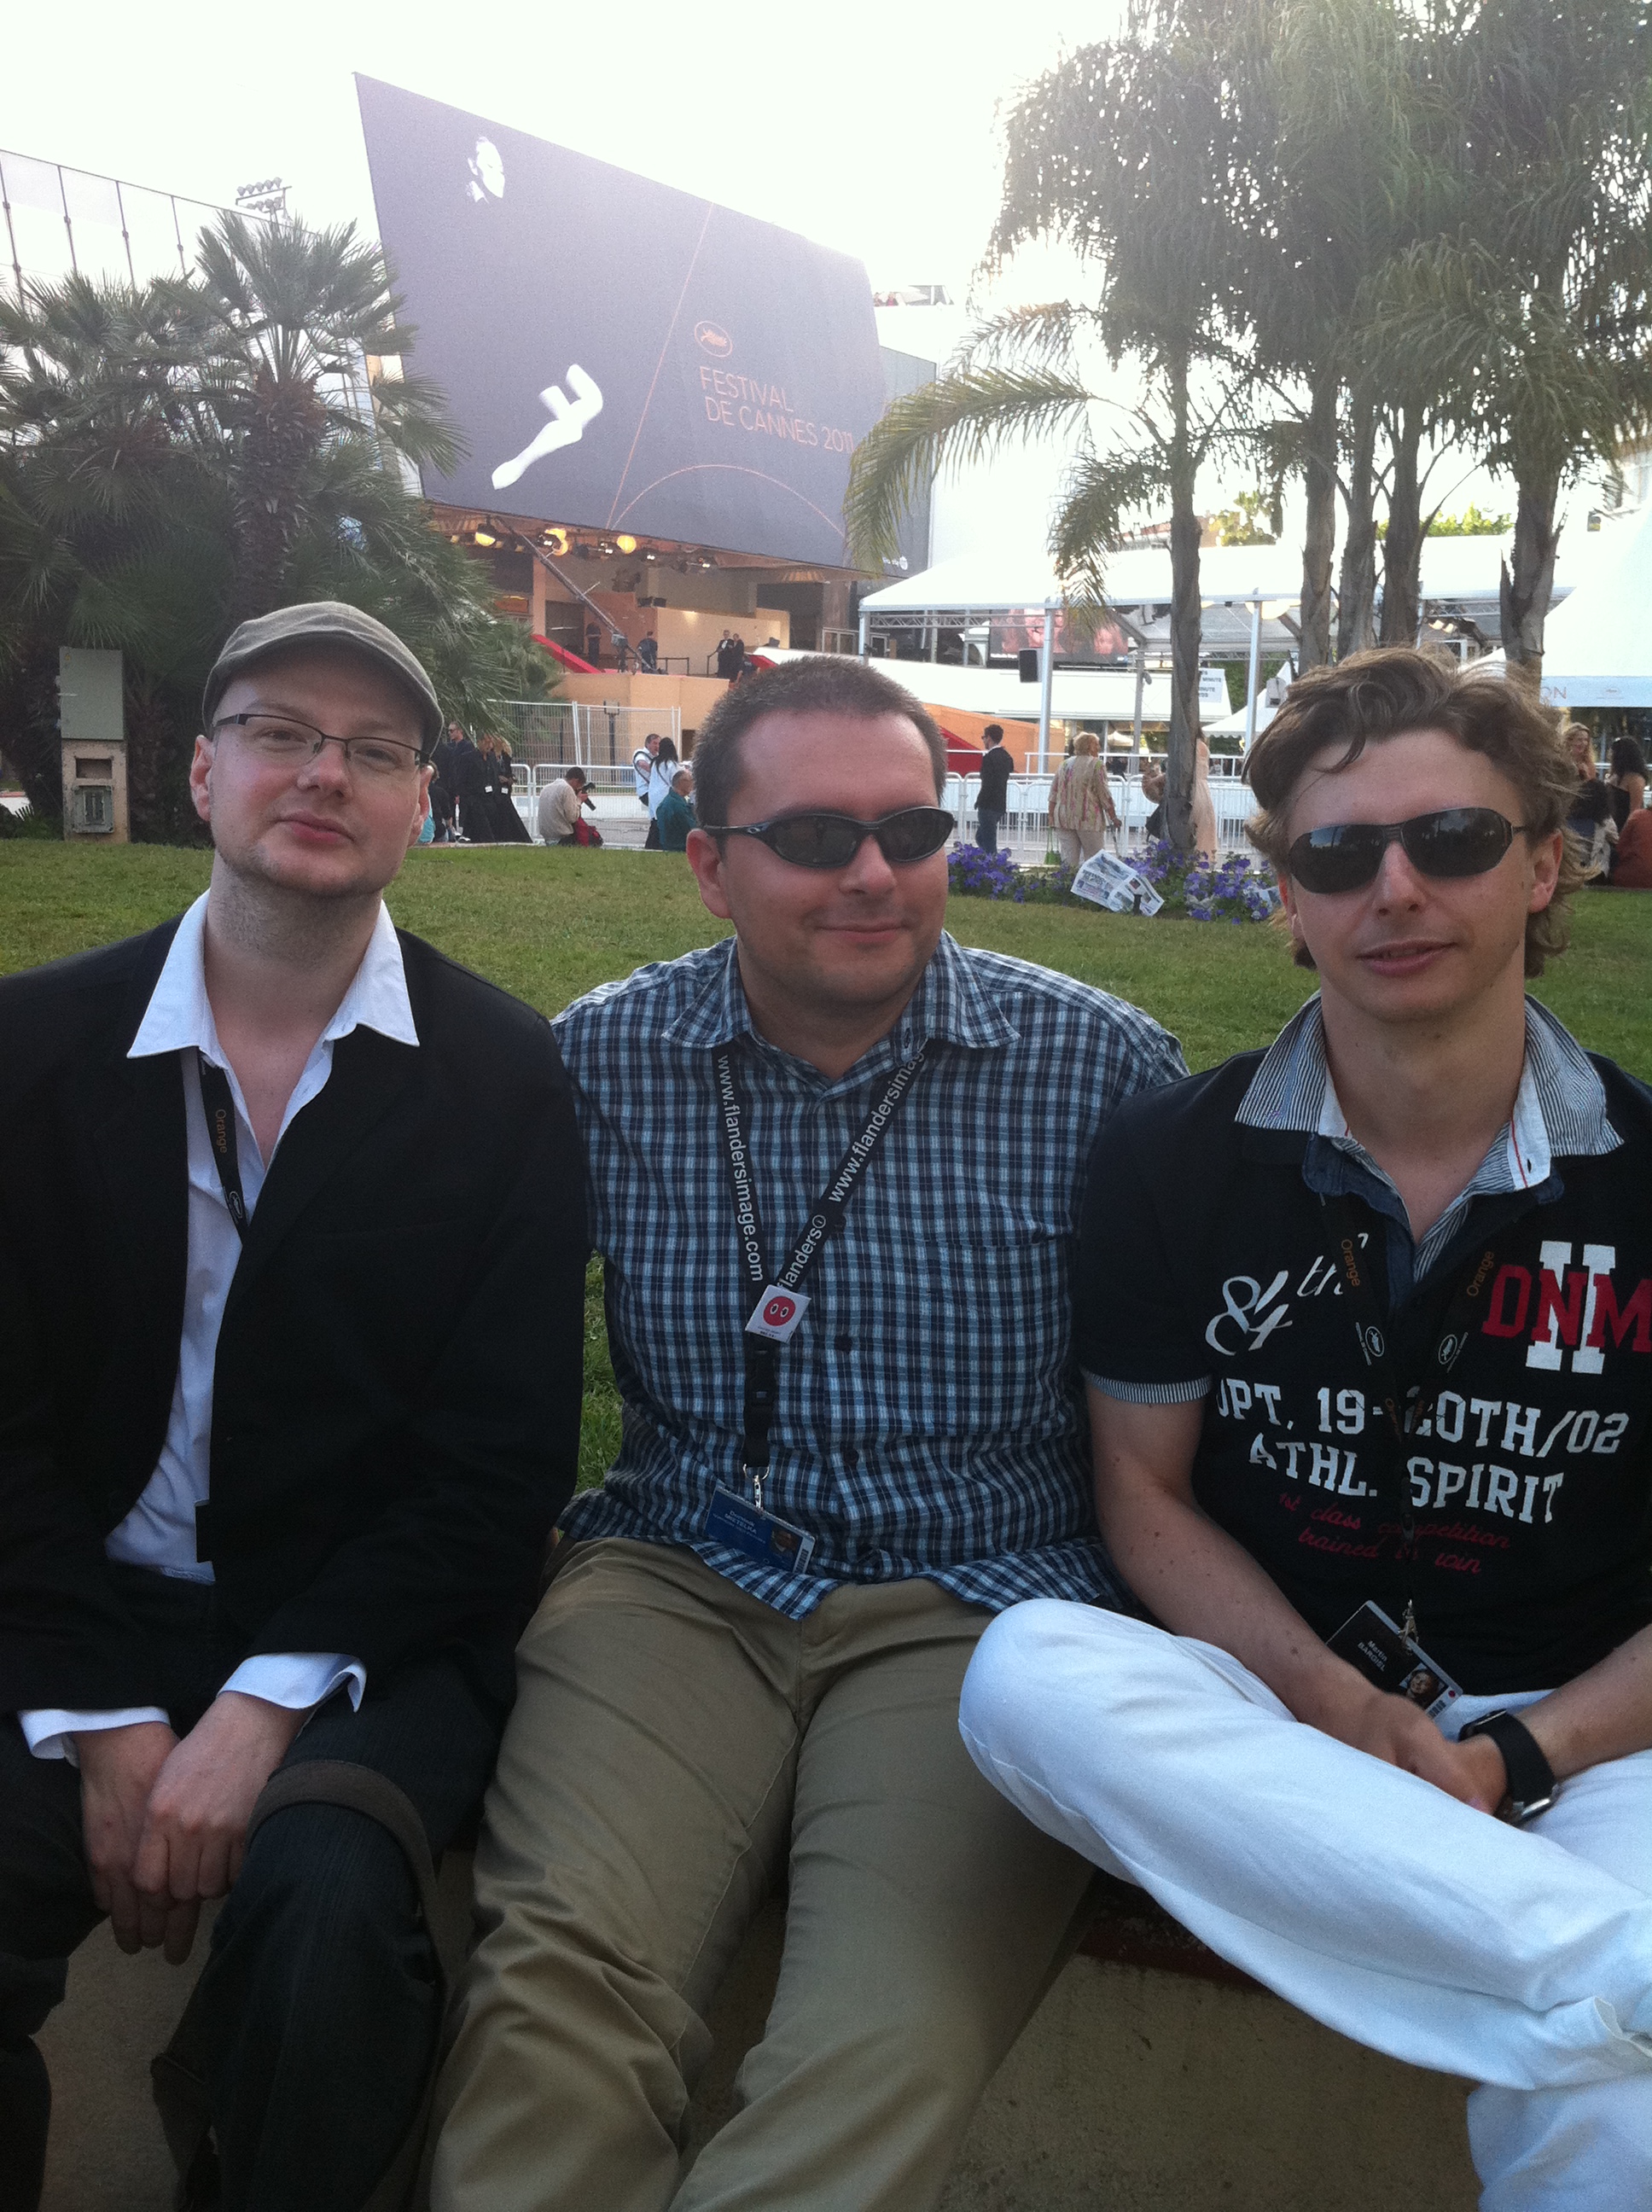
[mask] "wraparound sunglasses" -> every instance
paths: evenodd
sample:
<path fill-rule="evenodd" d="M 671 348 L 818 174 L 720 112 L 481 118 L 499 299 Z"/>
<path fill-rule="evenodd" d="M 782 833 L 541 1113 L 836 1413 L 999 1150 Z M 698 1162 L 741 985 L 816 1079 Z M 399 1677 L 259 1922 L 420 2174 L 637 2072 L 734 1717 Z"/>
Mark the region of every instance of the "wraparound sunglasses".
<path fill-rule="evenodd" d="M 1427 813 L 1395 823 L 1358 823 L 1326 825 L 1294 840 L 1287 854 L 1288 873 L 1300 888 L 1318 895 L 1333 895 L 1366 887 L 1376 878 L 1388 845 L 1397 841 L 1419 873 L 1436 879 L 1467 878 L 1488 872 L 1500 863 L 1521 825 L 1512 823 L 1496 809 L 1465 806 Z"/>
<path fill-rule="evenodd" d="M 834 811 L 806 811 L 755 823 L 704 827 L 714 836 L 739 835 L 756 839 L 789 865 L 827 870 L 846 867 L 868 837 L 875 838 L 886 860 L 893 866 L 919 861 L 938 853 L 954 830 L 955 817 L 939 806 L 919 806 L 897 811 L 870 822 Z"/>

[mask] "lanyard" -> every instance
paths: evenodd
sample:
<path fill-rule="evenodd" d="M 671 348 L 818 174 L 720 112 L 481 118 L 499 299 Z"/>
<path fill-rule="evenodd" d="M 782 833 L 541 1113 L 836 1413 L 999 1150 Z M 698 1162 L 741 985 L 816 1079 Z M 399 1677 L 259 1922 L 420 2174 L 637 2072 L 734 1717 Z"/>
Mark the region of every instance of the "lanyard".
<path fill-rule="evenodd" d="M 744 1123 L 744 1103 L 731 1050 L 725 1048 L 717 1054 L 714 1066 L 730 1188 L 744 1273 L 756 1301 L 745 1326 L 743 1462 L 760 1511 L 763 1476 L 770 1460 L 769 1433 L 777 1400 L 779 1346 L 793 1335 L 810 1300 L 799 1289 L 829 1237 L 841 1228 L 852 1196 L 915 1078 L 926 1049 L 926 1040 L 897 1069 L 812 1208 L 782 1271 L 771 1279 L 764 1260 L 762 1234 Z"/>
<path fill-rule="evenodd" d="M 201 1093 L 210 1145 L 228 1207 L 240 1237 L 244 1243 L 248 1218 L 239 1166 L 235 1109 L 226 1073 L 197 1051 Z"/>
<path fill-rule="evenodd" d="M 1413 1565 L 1417 1555 L 1414 1512 L 1405 1458 L 1407 1439 L 1430 1415 L 1467 1342 L 1479 1300 L 1494 1271 L 1495 1253 L 1489 1248 L 1469 1264 L 1450 1300 L 1431 1360 L 1432 1379 L 1420 1385 L 1415 1402 L 1407 1407 L 1368 1266 L 1361 1256 L 1359 1218 L 1345 1196 L 1321 1196 L 1327 1229 L 1330 1260 L 1351 1307 L 1356 1336 L 1372 1376 L 1394 1442 L 1403 1561 Z M 1404 1632 L 1413 1639 L 1417 1633 L 1413 1601 L 1407 1596 Z"/>

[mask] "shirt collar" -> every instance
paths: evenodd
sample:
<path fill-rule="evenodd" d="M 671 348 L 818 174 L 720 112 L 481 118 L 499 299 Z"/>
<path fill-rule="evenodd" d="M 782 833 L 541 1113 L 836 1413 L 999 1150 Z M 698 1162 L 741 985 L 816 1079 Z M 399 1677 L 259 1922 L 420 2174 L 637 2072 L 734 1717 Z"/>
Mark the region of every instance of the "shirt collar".
<path fill-rule="evenodd" d="M 1519 1089 L 1506 1137 L 1510 1188 L 1527 1188 L 1546 1179 L 1555 1155 L 1600 1156 L 1615 1150 L 1623 1141 L 1607 1117 L 1604 1086 L 1588 1057 L 1558 1018 L 1529 996 L 1526 1001 L 1526 1052 Z M 1354 1145 L 1334 1091 L 1326 1052 L 1321 1002 L 1317 994 L 1285 1027 L 1256 1071 L 1235 1117 L 1240 1124 L 1266 1129 L 1297 1131 Z"/>
<path fill-rule="evenodd" d="M 935 1037 L 978 1050 L 1000 1048 L 1015 1039 L 1016 1030 L 977 981 L 964 950 L 944 932 L 892 1035 L 893 1044 L 905 1054 L 920 1042 Z M 752 1032 L 753 1026 L 738 972 L 736 939 L 730 937 L 697 994 L 663 1033 L 663 1041 L 691 1048 L 712 1048 Z"/>
<path fill-rule="evenodd" d="M 127 1056 L 137 1059 L 195 1047 L 216 1064 L 225 1064 L 205 985 L 203 945 L 208 895 L 203 893 L 183 915 Z M 319 1041 L 330 1043 L 361 1026 L 370 1027 L 392 1041 L 416 1047 L 419 1042 L 408 993 L 400 945 L 386 908 L 381 903 L 367 950 L 353 980 Z"/>

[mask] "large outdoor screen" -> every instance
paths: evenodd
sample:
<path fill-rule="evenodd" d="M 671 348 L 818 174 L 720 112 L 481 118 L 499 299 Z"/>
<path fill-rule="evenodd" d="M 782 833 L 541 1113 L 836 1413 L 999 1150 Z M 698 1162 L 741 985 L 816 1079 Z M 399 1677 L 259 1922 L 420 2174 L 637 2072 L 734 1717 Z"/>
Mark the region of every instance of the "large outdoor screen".
<path fill-rule="evenodd" d="M 471 509 L 823 564 L 846 565 L 841 510 L 851 450 L 882 410 L 883 378 L 869 283 L 861 264 L 774 227 L 424 98 L 361 77 L 357 85 L 381 234 L 417 337 L 413 366 L 442 388 L 469 453 L 449 477 L 425 471 L 428 495 Z"/>

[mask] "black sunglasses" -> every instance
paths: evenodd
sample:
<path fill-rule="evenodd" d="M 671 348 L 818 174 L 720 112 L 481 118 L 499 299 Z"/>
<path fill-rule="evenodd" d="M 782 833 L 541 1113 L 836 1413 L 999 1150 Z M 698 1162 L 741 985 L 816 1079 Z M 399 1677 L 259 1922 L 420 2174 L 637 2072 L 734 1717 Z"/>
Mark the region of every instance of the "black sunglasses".
<path fill-rule="evenodd" d="M 1500 863 L 1521 825 L 1510 823 L 1499 811 L 1485 807 L 1459 807 L 1424 814 L 1397 823 L 1357 823 L 1326 825 L 1294 840 L 1286 856 L 1289 875 L 1300 888 L 1319 895 L 1335 895 L 1365 887 L 1376 878 L 1388 846 L 1397 841 L 1420 874 L 1436 879 L 1466 878 L 1488 872 Z"/>
<path fill-rule="evenodd" d="M 714 836 L 738 835 L 755 837 L 788 864 L 815 869 L 838 869 L 848 865 L 868 836 L 875 838 L 886 860 L 894 866 L 929 858 L 941 849 L 955 828 L 955 816 L 939 806 L 920 806 L 896 811 L 871 823 L 834 811 L 808 811 L 751 824 L 708 826 Z"/>

